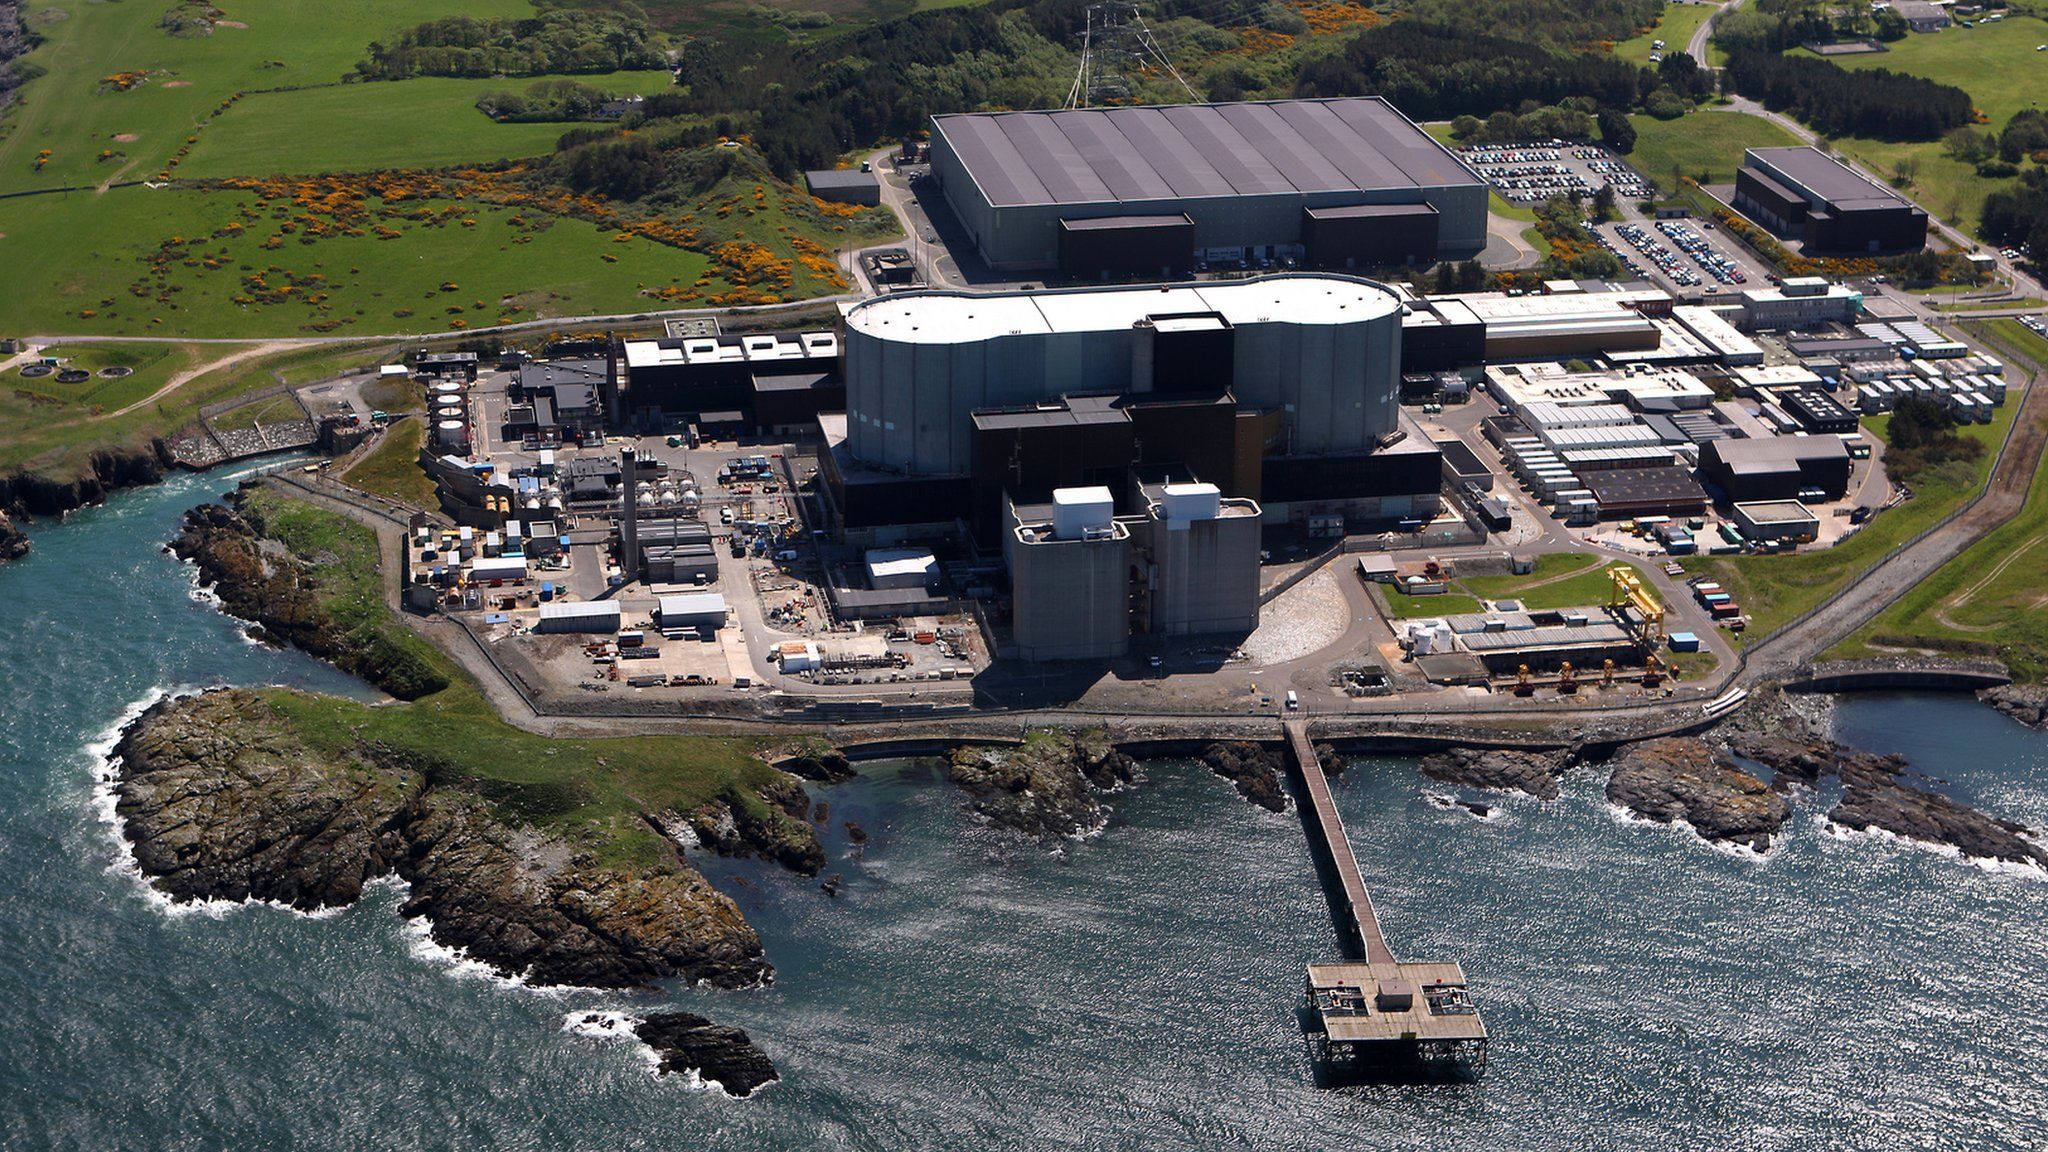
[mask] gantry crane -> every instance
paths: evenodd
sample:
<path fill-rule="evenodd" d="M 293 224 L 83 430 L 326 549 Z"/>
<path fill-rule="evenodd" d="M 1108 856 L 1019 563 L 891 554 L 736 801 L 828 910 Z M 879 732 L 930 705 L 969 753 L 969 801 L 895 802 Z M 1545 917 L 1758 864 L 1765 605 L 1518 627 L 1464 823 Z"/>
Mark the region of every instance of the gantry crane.
<path fill-rule="evenodd" d="M 1664 638 L 1665 607 L 1644 584 L 1640 575 L 1634 568 L 1626 565 L 1617 565 L 1609 569 L 1612 590 L 1608 607 L 1619 609 L 1625 605 L 1634 609 L 1640 620 L 1640 638 L 1652 648 Z"/>

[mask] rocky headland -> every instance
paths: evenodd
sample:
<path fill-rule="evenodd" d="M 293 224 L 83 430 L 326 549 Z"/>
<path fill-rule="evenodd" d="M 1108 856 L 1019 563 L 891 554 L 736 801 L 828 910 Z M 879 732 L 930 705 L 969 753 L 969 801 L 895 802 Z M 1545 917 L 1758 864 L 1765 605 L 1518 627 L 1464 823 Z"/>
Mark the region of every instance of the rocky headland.
<path fill-rule="evenodd" d="M 1230 781 L 1244 799 L 1271 812 L 1285 812 L 1287 799 L 1281 780 L 1285 753 L 1280 745 L 1245 741 L 1211 743 L 1202 753 L 1201 760 L 1212 772 Z M 1325 746 L 1317 752 L 1336 756 Z M 1341 757 L 1337 757 L 1337 772 L 1341 772 Z M 1326 759 L 1325 772 L 1330 771 Z"/>
<path fill-rule="evenodd" d="M 725 856 L 766 858 L 806 878 L 818 875 L 825 863 L 825 853 L 807 816 L 811 810 L 810 798 L 798 781 L 785 776 L 748 794 L 736 788 L 727 789 L 720 797 L 687 813 L 687 823 L 697 842 Z"/>
<path fill-rule="evenodd" d="M 229 495 L 227 504 L 204 504 L 185 513 L 181 532 L 168 547 L 174 554 L 196 566 L 201 583 L 212 588 L 229 614 L 254 623 L 260 637 L 296 647 L 364 679 L 402 700 L 418 699 L 448 687 L 447 678 L 379 628 L 334 618 L 323 596 L 322 556 L 295 556 L 267 535 L 261 509 L 247 499 L 246 487 Z"/>
<path fill-rule="evenodd" d="M 2024 825 L 1999 818 L 1909 781 L 1916 775 L 1905 758 L 1857 752 L 1816 737 L 1737 732 L 1729 739 L 1732 752 L 1772 769 L 1775 789 L 1786 792 L 1812 789 L 1829 776 L 1838 779 L 1843 791 L 1826 819 L 1841 827 L 1860 831 L 1877 830 L 1915 841 L 1954 848 L 1966 857 L 2048 867 L 2048 857 Z"/>
<path fill-rule="evenodd" d="M 265 899 L 308 911 L 353 903 L 373 878 L 394 874 L 411 884 L 405 914 L 427 918 L 434 941 L 534 984 L 627 987 L 677 978 L 725 987 L 753 986 L 772 975 L 758 937 L 734 905 L 673 849 L 657 860 L 629 864 L 606 861 L 573 840 L 516 821 L 468 789 L 434 783 L 438 770 L 393 749 L 366 744 L 338 757 L 305 741 L 262 693 L 227 689 L 158 703 L 128 727 L 115 746 L 113 788 L 123 835 L 147 881 L 174 901 Z"/>

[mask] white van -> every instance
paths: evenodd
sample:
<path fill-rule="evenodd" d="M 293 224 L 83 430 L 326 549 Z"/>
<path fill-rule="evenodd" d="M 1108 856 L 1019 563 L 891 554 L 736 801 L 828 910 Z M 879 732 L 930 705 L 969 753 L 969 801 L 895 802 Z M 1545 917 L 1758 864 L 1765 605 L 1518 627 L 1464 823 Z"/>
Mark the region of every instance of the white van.
<path fill-rule="evenodd" d="M 1285 700 L 1285 708 L 1289 711 L 1298 711 L 1300 707 L 1298 697 L 1295 691 L 1290 690 L 1286 693 Z"/>

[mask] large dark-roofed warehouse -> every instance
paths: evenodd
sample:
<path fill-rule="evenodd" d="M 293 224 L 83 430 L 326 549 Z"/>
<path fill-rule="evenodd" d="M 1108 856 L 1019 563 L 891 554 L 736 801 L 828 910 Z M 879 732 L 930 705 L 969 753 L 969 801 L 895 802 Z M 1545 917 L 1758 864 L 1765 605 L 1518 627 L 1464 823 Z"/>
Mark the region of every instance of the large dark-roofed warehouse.
<path fill-rule="evenodd" d="M 1924 247 L 1928 222 L 1926 213 L 1889 188 L 1869 180 L 1840 161 L 1810 146 L 1749 149 L 1737 176 L 1734 206 L 1781 235 L 1802 238 L 1809 253 L 1828 253 L 1916 251 Z"/>
<path fill-rule="evenodd" d="M 1069 276 L 1092 278 L 1109 269 L 1166 266 L 1153 248 L 1128 261 L 1113 260 L 1098 245 L 1085 246 L 1088 263 L 1072 266 L 1075 231 L 1061 222 L 1118 217 L 1157 218 L 1185 215 L 1192 225 L 1192 258 L 1213 261 L 1294 259 L 1311 266 L 1337 269 L 1476 255 L 1486 244 L 1487 187 L 1483 179 L 1381 98 L 1360 98 L 948 115 L 934 117 L 932 168 L 951 207 L 991 268 L 1008 271 L 1059 268 Z M 1131 243 L 1153 246 L 1168 234 L 1157 227 L 1132 230 Z M 1329 211 L 1366 205 L 1399 206 L 1403 211 L 1358 215 Z"/>

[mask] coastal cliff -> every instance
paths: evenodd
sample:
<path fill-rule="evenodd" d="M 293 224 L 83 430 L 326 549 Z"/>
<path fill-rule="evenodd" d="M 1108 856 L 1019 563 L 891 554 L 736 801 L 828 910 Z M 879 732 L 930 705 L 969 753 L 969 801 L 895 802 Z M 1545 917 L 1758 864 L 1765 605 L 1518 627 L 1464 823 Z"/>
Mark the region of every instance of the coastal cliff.
<path fill-rule="evenodd" d="M 115 807 L 139 868 L 152 885 L 175 901 L 268 899 L 307 911 L 351 904 L 373 878 L 394 874 L 412 885 L 404 913 L 428 920 L 435 941 L 531 983 L 624 988 L 677 978 L 731 988 L 757 984 L 771 975 L 758 937 L 734 905 L 675 851 L 648 863 L 610 864 L 574 841 L 512 819 L 472 792 L 431 782 L 437 771 L 392 748 L 367 745 L 339 758 L 304 741 L 261 693 L 229 689 L 157 704 L 128 727 L 115 747 Z"/>
<path fill-rule="evenodd" d="M 114 490 L 160 483 L 171 464 L 167 447 L 158 439 L 147 450 L 125 449 L 94 451 L 82 472 L 63 480 L 32 471 L 19 471 L 10 476 L 0 476 L 0 561 L 19 557 L 29 549 L 29 541 L 16 522 L 34 518 L 58 518 L 76 509 L 103 502 Z"/>

